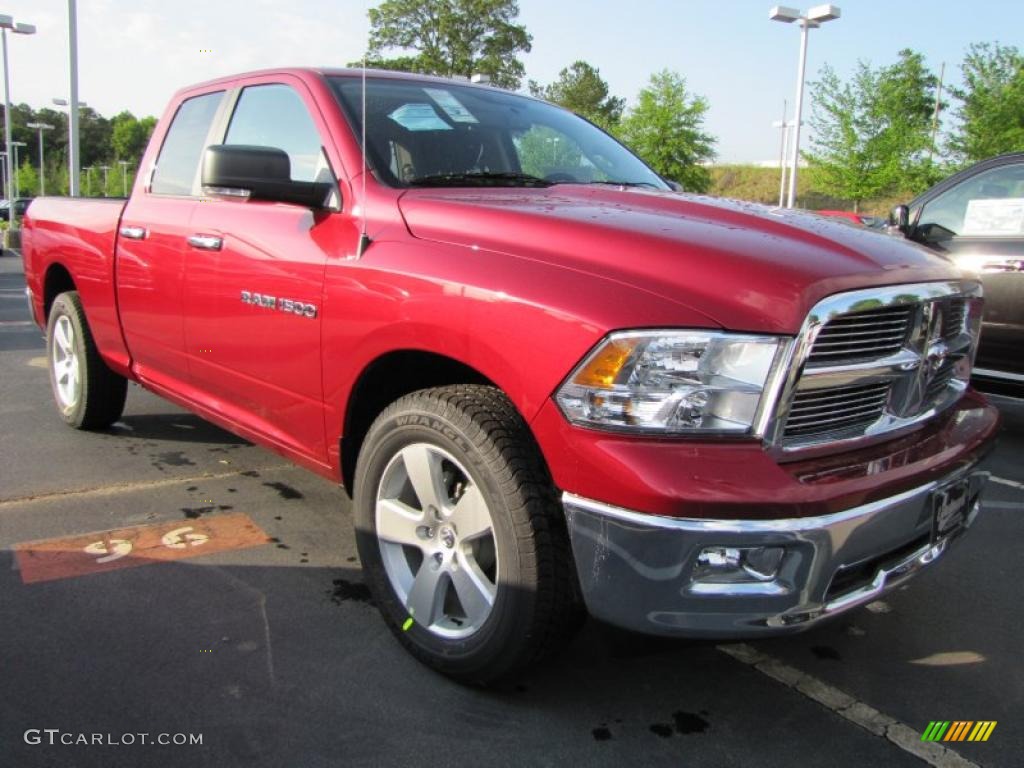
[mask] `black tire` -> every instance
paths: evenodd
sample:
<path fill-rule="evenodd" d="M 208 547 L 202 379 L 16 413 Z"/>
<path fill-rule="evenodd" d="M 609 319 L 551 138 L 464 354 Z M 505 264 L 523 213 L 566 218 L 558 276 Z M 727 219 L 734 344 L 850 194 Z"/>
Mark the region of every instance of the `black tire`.
<path fill-rule="evenodd" d="M 127 380 L 109 369 L 98 352 L 77 291 L 70 291 L 58 295 L 54 300 L 50 310 L 47 327 L 47 358 L 51 384 L 58 411 L 66 424 L 79 429 L 101 429 L 107 427 L 120 418 L 123 412 L 127 393 Z M 66 318 L 73 332 L 71 343 L 77 357 L 78 369 L 78 394 L 74 399 L 61 397 L 55 366 L 55 328 L 62 318 Z"/>
<path fill-rule="evenodd" d="M 366 582 L 384 618 L 400 642 L 421 662 L 460 682 L 482 685 L 506 680 L 564 647 L 580 624 L 583 614 L 563 511 L 544 462 L 528 428 L 508 398 L 495 388 L 476 385 L 458 385 L 418 391 L 398 399 L 381 413 L 370 428 L 360 452 L 355 475 L 353 500 L 357 542 Z M 486 620 L 468 637 L 454 639 L 439 636 L 412 617 L 394 589 L 385 567 L 376 529 L 376 505 L 385 471 L 403 448 L 425 443 L 442 449 L 467 469 L 489 509 L 497 558 L 494 601 Z"/>

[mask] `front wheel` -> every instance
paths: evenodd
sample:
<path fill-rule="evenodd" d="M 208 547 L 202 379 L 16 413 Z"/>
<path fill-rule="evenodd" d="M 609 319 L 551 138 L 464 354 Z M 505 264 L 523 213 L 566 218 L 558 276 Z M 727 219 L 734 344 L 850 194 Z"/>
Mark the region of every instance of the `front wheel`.
<path fill-rule="evenodd" d="M 354 494 L 357 540 L 365 578 L 389 626 L 406 648 L 424 663 L 460 681 L 483 684 L 502 679 L 554 652 L 569 639 L 581 616 L 563 514 L 537 446 L 522 419 L 505 396 L 492 387 L 461 385 L 415 392 L 396 401 L 377 418 L 365 439 L 357 465 Z"/>
<path fill-rule="evenodd" d="M 51 307 L 47 327 L 47 360 L 54 397 L 61 417 L 68 425 L 81 429 L 98 429 L 108 426 L 121 417 L 126 399 L 127 380 L 109 369 L 98 352 L 77 292 L 71 291 L 56 296 Z"/>

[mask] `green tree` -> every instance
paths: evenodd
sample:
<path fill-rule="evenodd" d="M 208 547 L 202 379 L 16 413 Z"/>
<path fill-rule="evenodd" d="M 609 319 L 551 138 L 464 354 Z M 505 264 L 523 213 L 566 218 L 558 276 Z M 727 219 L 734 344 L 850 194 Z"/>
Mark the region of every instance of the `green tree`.
<path fill-rule="evenodd" d="M 111 121 L 100 114 L 90 107 L 80 109 L 79 131 L 80 151 L 80 161 L 82 166 L 98 165 L 112 156 L 112 132 Z"/>
<path fill-rule="evenodd" d="M 704 119 L 709 107 L 706 98 L 687 92 L 685 78 L 666 69 L 651 76 L 649 85 L 640 91 L 636 104 L 621 122 L 620 137 L 661 176 L 679 183 L 688 191 L 704 192 L 709 188 L 711 179 L 708 170 L 703 164 L 714 158 L 715 138 L 704 131 Z"/>
<path fill-rule="evenodd" d="M 937 79 L 925 68 L 922 55 L 903 49 L 896 64 L 876 69 L 861 60 L 850 80 L 842 81 L 832 68 L 826 65 L 811 86 L 812 105 L 810 150 L 804 153 L 814 185 L 827 194 L 853 203 L 854 210 L 859 210 L 861 202 L 889 193 L 914 191 L 931 183 L 937 171 L 929 162 L 930 129 Z"/>
<path fill-rule="evenodd" d="M 888 151 L 896 156 L 902 178 L 897 180 L 893 191 L 918 191 L 930 186 L 947 174 L 943 169 L 934 167 L 931 158 L 931 130 L 935 107 L 938 78 L 926 67 L 923 55 L 908 49 L 899 51 L 897 62 L 879 71 L 875 108 L 887 128 Z"/>
<path fill-rule="evenodd" d="M 950 147 L 966 164 L 1007 152 L 1024 150 L 1024 56 L 1016 47 L 984 43 L 971 45 L 961 66 L 963 86 L 950 90 L 959 103 L 957 114 L 959 124 L 950 141 Z"/>
<path fill-rule="evenodd" d="M 531 37 L 523 26 L 516 22 L 520 10 L 515 0 L 384 0 L 379 7 L 370 9 L 368 13 L 371 25 L 367 63 L 374 67 L 435 74 L 443 76 L 485 74 L 497 86 L 517 89 L 524 72 L 523 64 L 516 56 L 531 50 Z M 387 59 L 383 52 L 396 49 L 403 53 Z"/>
<path fill-rule="evenodd" d="M 17 192 L 20 197 L 33 197 L 39 194 L 39 178 L 35 166 L 26 158 L 16 170 L 17 178 Z"/>
<path fill-rule="evenodd" d="M 111 145 L 116 159 L 134 160 L 139 157 L 144 149 L 149 137 L 145 127 L 131 112 L 123 111 L 111 119 Z"/>
<path fill-rule="evenodd" d="M 610 95 L 609 87 L 597 68 L 582 60 L 578 60 L 570 66 L 561 70 L 557 80 L 544 87 L 533 81 L 529 82 L 529 90 L 533 95 L 558 104 L 582 116 L 607 130 L 613 129 L 620 121 L 625 105 L 625 99 Z"/>

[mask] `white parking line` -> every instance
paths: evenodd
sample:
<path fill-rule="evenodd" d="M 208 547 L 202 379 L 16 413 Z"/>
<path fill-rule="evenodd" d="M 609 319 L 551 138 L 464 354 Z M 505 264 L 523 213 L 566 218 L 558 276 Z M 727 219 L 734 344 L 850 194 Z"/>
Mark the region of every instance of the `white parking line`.
<path fill-rule="evenodd" d="M 995 502 L 987 500 L 983 502 L 983 509 L 987 510 L 992 509 L 1024 509 L 1024 503 L 1016 502 Z"/>
<path fill-rule="evenodd" d="M 143 482 L 123 483 L 95 487 L 52 492 L 0 500 L 0 510 L 13 506 L 41 502 L 70 497 L 106 495 L 136 491 L 194 482 L 221 479 L 243 475 L 251 471 L 268 472 L 297 469 L 295 464 L 279 464 L 251 469 L 219 473 L 207 473 L 186 477 L 176 477 Z"/>
<path fill-rule="evenodd" d="M 938 743 L 921 741 L 920 732 L 858 700 L 852 696 L 816 678 L 761 652 L 746 643 L 717 645 L 718 650 L 766 675 L 819 704 L 836 714 L 877 736 L 883 737 L 899 748 L 938 768 L 980 768 L 976 764 Z"/>
<path fill-rule="evenodd" d="M 999 484 L 1020 489 L 1024 489 L 1024 483 L 1008 479 L 995 476 L 991 476 L 989 481 Z"/>

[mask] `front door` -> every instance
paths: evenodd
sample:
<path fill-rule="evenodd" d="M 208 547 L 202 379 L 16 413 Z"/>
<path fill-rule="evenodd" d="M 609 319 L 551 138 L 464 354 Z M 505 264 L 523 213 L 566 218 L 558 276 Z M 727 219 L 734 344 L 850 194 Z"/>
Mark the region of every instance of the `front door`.
<path fill-rule="evenodd" d="M 985 290 L 985 307 L 981 340 L 975 369 L 980 374 L 1024 380 L 1024 356 L 1021 351 L 1024 340 L 1024 163 L 1020 160 L 978 172 L 940 193 L 922 206 L 913 235 L 915 239 L 949 256 L 963 269 L 980 275 Z"/>
<path fill-rule="evenodd" d="M 296 205 L 243 199 L 215 198 L 200 203 L 191 221 L 191 236 L 187 253 L 185 338 L 192 380 L 206 404 L 232 421 L 319 464 L 326 463 L 320 338 L 324 271 L 327 259 L 343 253 L 340 233 L 351 228 L 343 225 L 340 214 L 309 209 Z M 302 84 L 296 81 L 259 83 L 241 89 L 223 143 L 275 147 L 289 154 L 292 180 L 315 181 L 335 180 L 323 148 L 322 125 Z"/>

